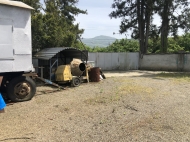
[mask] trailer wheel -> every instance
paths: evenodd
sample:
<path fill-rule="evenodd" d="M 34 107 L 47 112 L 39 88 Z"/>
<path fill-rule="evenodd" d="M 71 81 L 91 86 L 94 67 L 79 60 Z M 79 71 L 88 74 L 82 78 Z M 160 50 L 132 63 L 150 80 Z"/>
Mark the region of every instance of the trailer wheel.
<path fill-rule="evenodd" d="M 36 85 L 34 81 L 29 77 L 22 76 L 18 76 L 20 77 L 17 77 L 10 81 L 10 82 L 7 87 L 7 94 L 10 99 L 14 102 L 18 102 L 27 101 L 32 99 L 36 91 Z"/>
<path fill-rule="evenodd" d="M 72 86 L 76 87 L 80 86 L 81 82 L 81 79 L 78 77 L 73 77 L 72 82 L 71 81 Z"/>

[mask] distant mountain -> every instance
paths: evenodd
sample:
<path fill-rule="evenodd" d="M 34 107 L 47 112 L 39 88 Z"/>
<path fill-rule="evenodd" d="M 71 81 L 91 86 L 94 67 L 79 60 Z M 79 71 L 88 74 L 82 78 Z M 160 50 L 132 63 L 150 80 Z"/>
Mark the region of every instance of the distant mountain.
<path fill-rule="evenodd" d="M 80 40 L 84 43 L 82 44 L 84 44 L 91 47 L 97 47 L 95 46 L 102 47 L 107 47 L 108 46 L 117 40 L 117 39 L 112 37 L 106 36 L 100 35 L 102 36 L 98 36 L 93 38 L 84 38 Z"/>

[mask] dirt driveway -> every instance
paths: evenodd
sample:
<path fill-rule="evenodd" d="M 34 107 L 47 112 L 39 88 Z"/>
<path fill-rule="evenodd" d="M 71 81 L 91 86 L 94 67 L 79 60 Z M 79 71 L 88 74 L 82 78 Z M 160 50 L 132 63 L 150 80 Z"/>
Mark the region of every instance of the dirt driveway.
<path fill-rule="evenodd" d="M 133 70 L 131 71 L 104 71 L 104 73 L 106 76 L 107 77 L 115 77 L 126 76 L 130 77 L 139 76 L 146 76 L 158 74 L 163 72 L 159 71 L 143 71 L 137 70 Z"/>
<path fill-rule="evenodd" d="M 132 75 L 128 75 L 133 72 L 128 72 L 124 75 L 121 76 L 122 72 L 116 77 L 108 72 L 104 74 L 109 78 L 97 83 L 83 83 L 81 86 L 60 91 L 55 88 L 44 86 L 39 87 L 36 96 L 30 101 L 6 106 L 6 113 L 0 115 L 0 141 L 9 142 L 78 142 L 120 142 L 137 141 L 141 142 L 154 141 L 168 142 L 172 141 L 183 142 L 190 142 L 190 79 L 189 75 L 177 74 L 167 75 L 154 72 L 140 72 L 134 71 Z"/>

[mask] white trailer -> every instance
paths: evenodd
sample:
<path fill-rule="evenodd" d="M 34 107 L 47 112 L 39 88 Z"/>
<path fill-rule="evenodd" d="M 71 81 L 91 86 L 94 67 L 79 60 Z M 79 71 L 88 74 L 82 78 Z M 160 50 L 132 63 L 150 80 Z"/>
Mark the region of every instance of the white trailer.
<path fill-rule="evenodd" d="M 31 30 L 31 11 L 33 8 L 21 2 L 5 0 L 0 0 L 0 76 L 3 77 L 0 89 L 0 92 L 5 94 L 8 98 L 15 102 L 22 101 L 26 101 L 32 99 L 36 91 L 36 87 L 35 83 L 32 78 L 33 78 L 33 74 L 34 70 L 32 63 L 32 53 Z"/>

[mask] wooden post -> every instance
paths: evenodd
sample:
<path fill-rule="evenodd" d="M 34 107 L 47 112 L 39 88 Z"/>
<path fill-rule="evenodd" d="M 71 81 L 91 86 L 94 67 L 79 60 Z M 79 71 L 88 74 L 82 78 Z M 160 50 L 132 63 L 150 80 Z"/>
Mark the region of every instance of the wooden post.
<path fill-rule="evenodd" d="M 86 73 L 87 83 L 89 83 L 89 77 L 88 72 L 88 68 L 86 66 Z"/>

